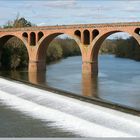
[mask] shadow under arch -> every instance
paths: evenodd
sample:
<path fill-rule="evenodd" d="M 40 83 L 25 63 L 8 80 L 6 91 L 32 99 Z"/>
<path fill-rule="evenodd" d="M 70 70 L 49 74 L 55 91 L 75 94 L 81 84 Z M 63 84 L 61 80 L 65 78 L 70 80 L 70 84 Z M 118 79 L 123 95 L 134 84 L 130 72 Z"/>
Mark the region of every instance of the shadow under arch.
<path fill-rule="evenodd" d="M 23 39 L 20 37 L 13 34 L 7 34 L 5 35 L 0 36 L 0 46 L 2 46 L 10 39 L 14 37 L 18 38 L 24 45 L 26 47 L 28 54 L 29 57 L 29 51 L 27 45 L 28 47 L 28 45 L 25 39 Z"/>
<path fill-rule="evenodd" d="M 43 61 L 46 59 L 47 51 L 43 51 L 46 50 L 48 49 L 46 48 L 48 48 L 50 43 L 57 37 L 60 35 L 66 35 L 74 40 L 79 48 L 80 48 L 81 53 L 82 55 L 82 50 L 80 46 L 80 40 L 74 35 L 72 35 L 64 33 L 54 33 L 49 35 L 48 35 L 41 38 L 38 44 L 37 56 L 35 57 L 37 57 L 36 60 Z"/>
<path fill-rule="evenodd" d="M 13 34 L 5 34 L 7 35 L 0 36 L 0 51 L 3 45 L 4 47 L 5 43 L 6 43 L 11 39 L 14 37 L 17 39 L 19 39 L 17 40 L 23 43 L 25 48 L 26 48 L 27 55 L 28 57 L 28 62 L 29 60 L 29 50 L 28 49 L 26 40 L 21 38 L 22 37 L 17 36 Z"/>

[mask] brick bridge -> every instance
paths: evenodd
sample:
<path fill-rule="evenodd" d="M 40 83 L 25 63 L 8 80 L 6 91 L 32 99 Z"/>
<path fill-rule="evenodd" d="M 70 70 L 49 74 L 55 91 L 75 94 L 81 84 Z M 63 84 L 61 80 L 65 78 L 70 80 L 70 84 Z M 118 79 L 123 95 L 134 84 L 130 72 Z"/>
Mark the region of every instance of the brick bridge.
<path fill-rule="evenodd" d="M 46 50 L 52 40 L 59 35 L 64 34 L 68 35 L 74 39 L 77 43 L 81 51 L 82 57 L 82 73 L 93 74 L 97 74 L 98 72 L 98 53 L 101 46 L 101 45 L 106 38 L 112 34 L 119 32 L 125 32 L 134 37 L 139 44 L 140 44 L 140 22 L 130 22 L 126 23 L 122 23 L 102 24 L 85 24 L 73 25 L 51 26 L 36 27 L 18 28 L 4 29 L 0 29 L 0 45 L 3 45 L 9 39 L 14 36 L 22 40 L 26 47 L 28 52 L 29 58 L 28 72 L 36 72 L 41 70 L 45 70 L 46 66 L 45 62 L 46 56 Z"/>

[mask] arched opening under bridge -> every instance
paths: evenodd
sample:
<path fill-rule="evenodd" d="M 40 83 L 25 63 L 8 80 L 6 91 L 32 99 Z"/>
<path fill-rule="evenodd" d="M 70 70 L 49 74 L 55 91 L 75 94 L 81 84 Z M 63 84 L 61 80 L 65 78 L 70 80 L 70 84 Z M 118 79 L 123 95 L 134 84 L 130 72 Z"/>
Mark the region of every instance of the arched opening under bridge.
<path fill-rule="evenodd" d="M 138 51 L 139 47 L 138 47 L 140 42 L 139 42 L 138 38 L 135 38 L 135 36 L 130 36 L 132 35 L 126 32 L 116 31 L 111 31 L 107 33 L 102 35 L 94 44 L 93 47 L 90 57 L 90 61 L 95 62 L 97 63 L 93 65 L 93 71 L 95 71 L 95 74 L 98 73 L 99 69 L 98 71 L 98 56 L 99 52 L 105 53 L 105 50 L 106 52 L 108 48 L 108 51 L 117 51 L 116 53 L 120 53 L 118 52 L 119 47 L 110 47 L 106 44 L 110 44 L 109 43 L 113 45 L 114 46 L 116 46 L 115 42 L 118 43 L 118 42 L 122 42 L 122 40 L 126 42 L 127 42 L 127 46 L 131 46 L 132 47 L 128 47 L 129 51 L 129 53 L 127 57 L 127 52 L 122 51 L 125 58 L 126 57 L 128 58 L 132 56 L 128 56 L 134 54 L 132 53 L 135 48 L 133 44 L 134 44 L 135 41 L 135 46 L 137 46 L 136 49 L 135 54 Z M 121 44 L 122 47 L 121 48 L 122 50 L 126 49 L 126 45 Z M 121 35 L 122 39 L 118 36 L 117 37 L 117 33 L 119 35 Z M 139 59 L 139 57 L 137 54 L 137 58 L 133 58 L 135 59 Z M 114 36 L 118 38 L 113 38 L 110 36 Z M 107 46 L 106 48 L 101 47 L 106 45 Z M 116 52 L 111 52 L 114 53 Z M 102 50 L 101 48 L 102 48 L 103 48 Z M 133 43 L 130 43 L 131 42 Z M 119 54 L 118 55 L 119 57 Z"/>
<path fill-rule="evenodd" d="M 13 35 L 5 35 L 0 38 L 0 69 L 7 70 L 12 70 L 26 68 L 28 67 L 28 63 L 29 59 L 28 52 L 26 46 L 27 45 L 23 43 L 25 42 L 23 41 L 19 38 Z M 28 37 L 27 34 L 23 34 L 24 37 Z"/>
<path fill-rule="evenodd" d="M 140 90 L 139 86 L 140 80 L 140 46 L 137 40 L 129 34 L 127 33 L 121 32 L 123 33 L 114 33 L 106 38 L 104 38 L 104 40 L 101 45 L 96 56 L 98 57 L 98 91 L 97 95 L 100 99 L 104 100 L 124 106 L 126 106 L 139 109 L 138 100 L 140 100 Z"/>
<path fill-rule="evenodd" d="M 47 81 L 52 79 L 56 79 L 56 81 L 59 81 L 59 77 L 61 79 L 67 75 L 68 76 L 72 75 L 72 76 L 76 73 L 82 74 L 81 73 L 82 61 L 81 52 L 80 48 L 74 37 L 66 34 L 60 33 L 56 33 L 45 37 L 45 36 L 42 38 L 41 43 L 38 49 L 38 55 L 37 53 L 38 59 L 38 60 L 44 62 L 44 63 L 46 70 L 47 71 L 44 71 L 46 73 L 46 77 L 45 77 Z M 69 62 L 70 63 L 65 63 L 66 58 Z M 39 73 L 43 73 L 43 71 L 43 70 L 39 72 Z M 68 81 L 70 80 L 69 78 Z M 44 67 L 43 65 L 42 67 Z M 64 83 L 63 81 L 62 83 Z"/>

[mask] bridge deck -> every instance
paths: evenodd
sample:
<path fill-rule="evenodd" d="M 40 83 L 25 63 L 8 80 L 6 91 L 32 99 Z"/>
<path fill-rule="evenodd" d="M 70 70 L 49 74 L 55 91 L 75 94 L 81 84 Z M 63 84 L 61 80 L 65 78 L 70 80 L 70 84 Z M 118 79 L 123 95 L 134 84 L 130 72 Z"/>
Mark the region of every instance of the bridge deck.
<path fill-rule="evenodd" d="M 114 27 L 130 26 L 140 26 L 140 22 L 121 22 L 119 23 L 111 23 L 95 24 L 79 24 L 67 25 L 63 25 L 47 26 L 35 26 L 31 27 L 17 28 L 8 28 L 4 29 L 2 28 L 1 27 L 0 32 L 7 32 L 12 31 L 10 32 L 15 31 L 23 31 L 38 30 L 53 30 L 58 29 L 56 30 L 61 29 L 73 29 L 77 28 L 75 29 L 80 28 L 93 28 L 108 27 L 112 27 L 116 26 Z"/>

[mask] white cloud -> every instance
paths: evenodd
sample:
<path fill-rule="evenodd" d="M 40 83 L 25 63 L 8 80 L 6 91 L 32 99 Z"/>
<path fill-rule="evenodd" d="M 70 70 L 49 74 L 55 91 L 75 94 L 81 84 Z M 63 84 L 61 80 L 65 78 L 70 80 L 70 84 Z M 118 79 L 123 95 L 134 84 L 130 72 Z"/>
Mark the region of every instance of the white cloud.
<path fill-rule="evenodd" d="M 8 19 L 12 19 L 16 17 L 17 13 L 20 12 L 20 15 L 23 16 L 32 22 L 36 24 L 43 25 L 52 25 L 61 24 L 92 23 L 103 23 L 108 22 L 106 23 L 113 22 L 136 21 L 140 20 L 140 14 L 139 16 L 140 11 L 139 4 L 140 6 L 140 1 L 104 1 L 100 0 L 96 1 L 86 0 L 63 0 L 35 1 L 27 1 L 21 0 L 23 1 L 11 1 L 13 2 L 8 1 L 8 3 L 3 1 L 2 3 L 0 0 L 0 13 L 4 13 L 0 15 L 0 24 L 2 23 L 4 24 Z"/>
<path fill-rule="evenodd" d="M 50 1 L 45 4 L 46 6 L 54 8 L 68 8 L 69 7 L 70 8 L 74 6 L 75 6 L 76 2 L 76 0 L 70 0 L 66 1 L 60 0 L 56 0 L 58 1 Z"/>
<path fill-rule="evenodd" d="M 71 8 L 76 5 L 77 1 L 76 3 L 76 0 L 53 0 L 51 1 L 27 1 L 27 3 L 26 3 L 21 7 L 24 8 L 22 7 L 27 8 L 42 8 L 40 7 L 45 8 L 43 7 L 50 8 L 63 8 L 63 9 L 67 8 Z"/>

